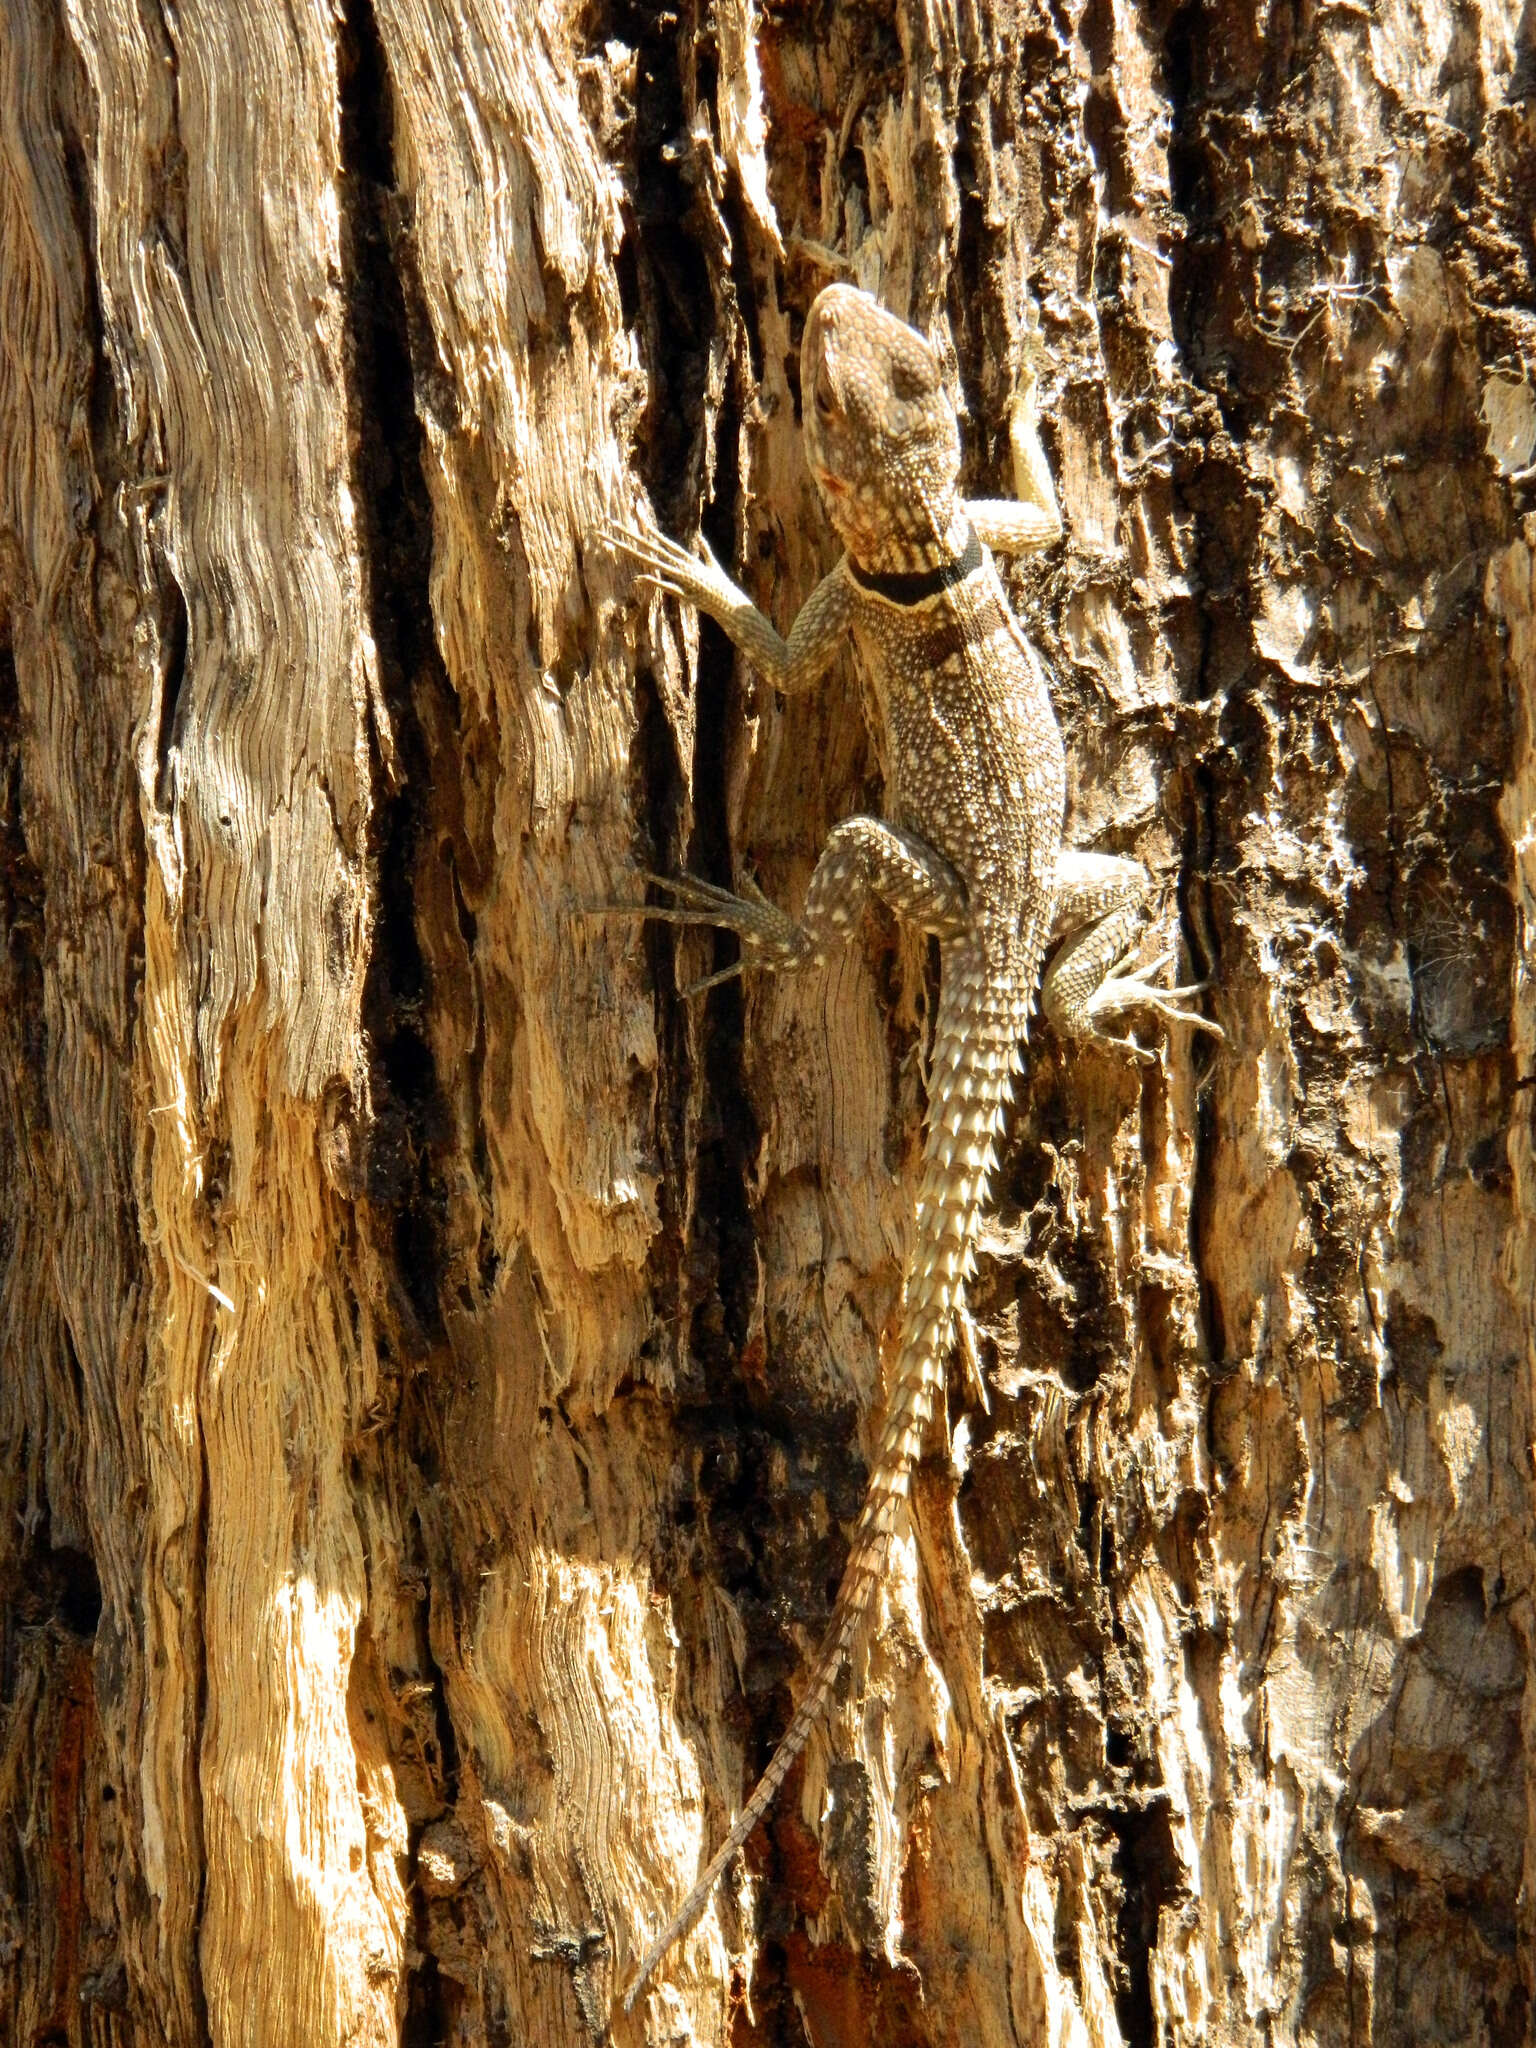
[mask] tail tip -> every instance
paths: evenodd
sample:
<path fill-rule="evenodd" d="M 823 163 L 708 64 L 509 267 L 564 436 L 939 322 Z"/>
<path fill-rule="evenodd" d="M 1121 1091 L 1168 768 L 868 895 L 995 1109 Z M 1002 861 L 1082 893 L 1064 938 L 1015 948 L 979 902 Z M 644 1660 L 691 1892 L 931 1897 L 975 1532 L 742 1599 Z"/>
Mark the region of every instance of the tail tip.
<path fill-rule="evenodd" d="M 643 1959 L 640 1967 L 620 1996 L 619 2001 L 620 2008 L 626 2016 L 632 2013 L 660 1957 L 652 1952 Z"/>

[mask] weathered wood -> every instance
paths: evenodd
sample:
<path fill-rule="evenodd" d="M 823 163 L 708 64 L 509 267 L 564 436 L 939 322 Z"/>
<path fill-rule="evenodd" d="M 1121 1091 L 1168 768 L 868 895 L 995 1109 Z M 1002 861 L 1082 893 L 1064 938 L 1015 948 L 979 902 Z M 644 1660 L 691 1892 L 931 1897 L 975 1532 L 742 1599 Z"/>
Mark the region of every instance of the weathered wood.
<path fill-rule="evenodd" d="M 953 342 L 971 489 L 997 490 L 1028 296 L 1051 347 L 1047 437 L 1070 537 L 1014 586 L 1055 669 L 1073 756 L 1072 834 L 1169 876 L 1168 934 L 1218 980 L 1225 1053 L 1174 1043 L 1151 1071 L 1035 1038 L 974 1302 L 992 1403 L 931 1459 L 866 1659 L 746 1862 L 618 2040 L 1515 2043 L 1528 2037 L 1532 1282 L 1532 735 L 1531 60 L 1512 0 L 1291 14 L 937 5 L 512 11 L 456 0 L 318 9 L 9 0 L 0 41 L 0 1410 L 0 2039 L 31 2043 L 584 2042 L 765 1760 L 821 1629 L 860 1496 L 902 1271 L 930 995 L 926 949 L 879 925 L 824 976 L 679 998 L 722 950 L 582 919 L 650 866 L 743 867 L 793 902 L 829 823 L 879 792 L 851 667 L 814 702 L 779 705 L 593 540 L 601 517 L 638 506 L 710 539 L 782 622 L 832 557 L 797 439 L 798 325 L 818 286 L 843 272 Z"/>

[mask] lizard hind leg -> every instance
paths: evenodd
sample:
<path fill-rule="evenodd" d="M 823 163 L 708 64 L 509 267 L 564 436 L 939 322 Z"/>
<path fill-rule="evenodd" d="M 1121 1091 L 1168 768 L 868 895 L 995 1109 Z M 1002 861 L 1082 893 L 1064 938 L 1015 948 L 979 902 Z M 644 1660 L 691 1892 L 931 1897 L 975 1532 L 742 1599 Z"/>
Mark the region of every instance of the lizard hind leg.
<path fill-rule="evenodd" d="M 1151 1056 L 1142 1048 L 1103 1029 L 1103 1019 L 1134 1009 L 1151 1010 L 1171 1023 L 1187 1024 L 1223 1038 L 1222 1027 L 1189 1006 L 1207 984 L 1163 988 L 1156 980 L 1172 960 L 1169 953 L 1134 962 L 1126 972 L 1115 972 L 1146 932 L 1150 877 L 1139 862 L 1064 848 L 1059 858 L 1053 934 L 1063 939 L 1041 982 L 1041 1007 L 1061 1036 L 1118 1045 L 1144 1061 Z"/>
<path fill-rule="evenodd" d="M 877 896 L 902 916 L 942 938 L 956 936 L 966 925 L 966 888 L 955 870 L 914 835 L 869 816 L 846 818 L 833 829 L 812 876 L 801 917 L 797 919 L 774 904 L 747 878 L 739 895 L 692 876 L 669 877 L 647 874 L 644 879 L 672 897 L 670 904 L 605 907 L 600 915 L 640 917 L 687 926 L 711 926 L 734 931 L 742 941 L 742 959 L 690 986 L 686 993 L 699 993 L 746 970 L 787 971 L 820 962 L 856 928 L 872 897 Z"/>

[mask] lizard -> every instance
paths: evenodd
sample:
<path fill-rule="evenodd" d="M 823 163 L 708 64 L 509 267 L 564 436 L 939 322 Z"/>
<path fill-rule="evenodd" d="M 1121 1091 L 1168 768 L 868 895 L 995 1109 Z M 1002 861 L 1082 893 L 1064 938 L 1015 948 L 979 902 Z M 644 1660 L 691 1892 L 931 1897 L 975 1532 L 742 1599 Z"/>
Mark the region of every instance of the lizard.
<path fill-rule="evenodd" d="M 851 637 L 883 728 L 887 817 L 851 816 L 832 829 L 796 919 L 747 881 L 740 895 L 692 877 L 646 876 L 671 903 L 609 907 L 610 913 L 730 929 L 740 938 L 740 960 L 692 985 L 694 994 L 750 967 L 784 971 L 818 963 L 850 935 L 873 897 L 940 941 L 940 984 L 930 1065 L 925 1143 L 901 1320 L 881 1434 L 833 1611 L 801 1699 L 758 1784 L 685 1900 L 646 1951 L 622 2001 L 628 2012 L 664 1955 L 700 1914 L 729 1861 L 758 1824 L 812 1733 L 882 1578 L 925 1430 L 940 1398 L 1003 1122 L 1034 1002 L 1066 1038 L 1098 1037 L 1150 1056 L 1102 1029 L 1105 1017 L 1141 1005 L 1221 1035 L 1219 1025 L 1183 1005 L 1204 986 L 1164 989 L 1151 982 L 1170 956 L 1118 973 L 1143 926 L 1152 880 L 1140 862 L 1064 848 L 1065 754 L 1042 663 L 1011 608 L 992 556 L 1045 548 L 1064 530 L 1038 424 L 1039 316 L 1032 316 L 1010 430 L 1016 499 L 966 500 L 959 494 L 960 432 L 937 352 L 927 338 L 857 287 L 837 282 L 820 291 L 807 315 L 800 361 L 805 460 L 844 553 L 781 635 L 701 543 L 696 555 L 653 529 L 610 524 L 603 536 L 651 582 L 714 619 L 765 681 L 788 695 L 812 687 Z M 1063 940 L 1041 978 L 1047 946 Z"/>

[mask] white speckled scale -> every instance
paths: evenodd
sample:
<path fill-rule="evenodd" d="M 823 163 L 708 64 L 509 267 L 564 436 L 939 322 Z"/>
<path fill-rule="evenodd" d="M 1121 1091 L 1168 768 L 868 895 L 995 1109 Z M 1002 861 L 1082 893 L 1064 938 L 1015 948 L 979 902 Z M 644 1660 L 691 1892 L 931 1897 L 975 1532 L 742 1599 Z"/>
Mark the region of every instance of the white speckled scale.
<path fill-rule="evenodd" d="M 877 896 L 941 940 L 941 987 L 914 1244 L 884 1426 L 840 1591 L 801 1701 L 764 1775 L 690 1894 L 642 1959 L 624 2000 L 628 2010 L 662 1957 L 702 1909 L 725 1866 L 768 1808 L 823 1708 L 881 1576 L 924 1433 L 940 1397 L 960 1299 L 1048 938 L 1070 931 L 1040 991 L 1049 1016 L 1066 1033 L 1097 1034 L 1102 1016 L 1140 1004 L 1216 1029 L 1177 1006 L 1187 992 L 1112 973 L 1141 928 L 1148 879 L 1138 863 L 1062 851 L 1065 758 L 1040 663 L 1009 606 L 989 551 L 1037 549 L 1060 534 L 1059 514 L 1035 423 L 1033 365 L 1028 365 L 1012 432 L 1019 501 L 964 502 L 958 495 L 959 431 L 933 349 L 922 336 L 849 286 L 825 289 L 810 309 L 801 357 L 806 458 L 846 552 L 782 637 L 707 553 L 697 558 L 659 534 L 612 528 L 608 535 L 653 581 L 709 613 L 774 686 L 792 692 L 814 684 L 851 633 L 858 647 L 884 729 L 888 819 L 848 818 L 831 833 L 797 921 L 755 892 L 741 897 L 691 878 L 654 878 L 674 902 L 638 914 L 729 927 L 742 937 L 741 967 L 787 970 L 825 957 Z"/>

